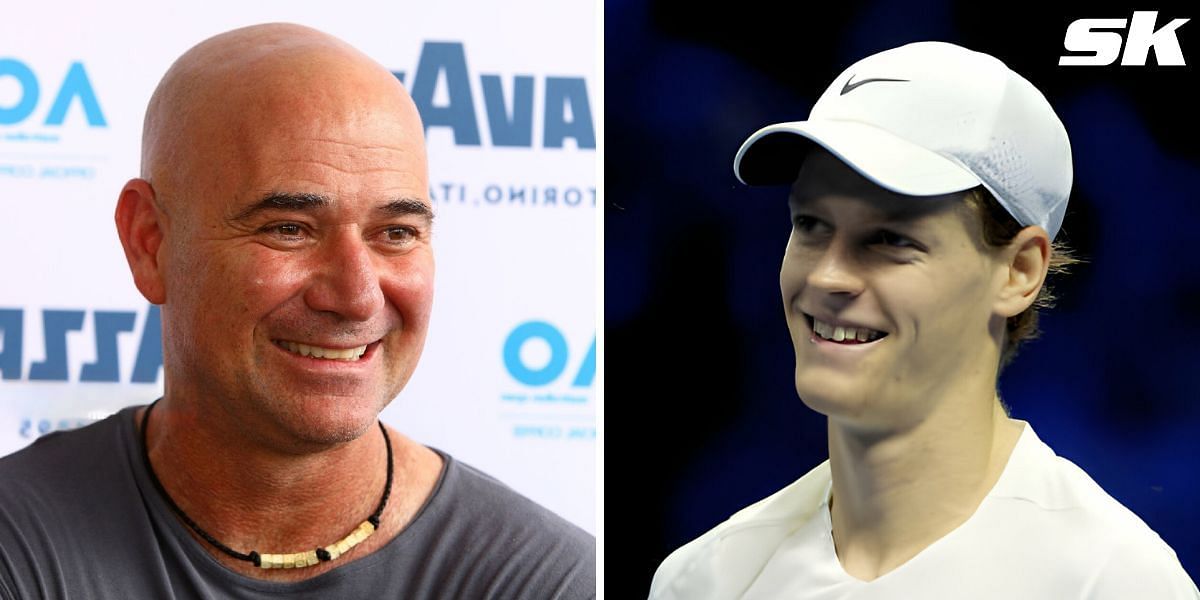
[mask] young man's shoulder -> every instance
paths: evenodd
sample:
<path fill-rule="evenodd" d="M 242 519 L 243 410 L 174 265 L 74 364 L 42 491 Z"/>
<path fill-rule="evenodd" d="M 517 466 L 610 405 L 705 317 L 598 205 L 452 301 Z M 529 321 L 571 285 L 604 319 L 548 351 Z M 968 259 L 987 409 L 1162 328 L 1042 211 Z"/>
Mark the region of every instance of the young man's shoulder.
<path fill-rule="evenodd" d="M 651 587 L 650 598 L 736 597 L 788 536 L 811 518 L 821 506 L 828 492 L 831 478 L 829 461 L 825 461 L 788 486 L 734 514 L 728 519 L 670 554 L 656 571 Z M 703 596 L 697 595 L 703 589 Z"/>
<path fill-rule="evenodd" d="M 908 570 L 906 577 L 919 573 L 936 579 L 938 571 L 953 579 L 959 561 L 1008 566 L 1051 588 L 1084 592 L 1082 599 L 1138 598 L 1200 599 L 1173 551 L 1151 528 L 1107 493 L 1079 467 L 1056 454 L 1027 426 L 1002 476 L 975 514 L 926 558 L 936 557 L 944 569 L 926 572 L 927 561 Z M 673 552 L 657 569 L 649 598 L 738 598 L 787 539 L 803 529 L 812 535 L 813 529 L 803 527 L 823 508 L 832 478 L 828 460 L 792 484 L 738 512 L 725 521 Z"/>
<path fill-rule="evenodd" d="M 1070 572 L 1089 589 L 1088 598 L 1131 597 L 1196 598 L 1195 589 L 1171 547 L 1138 516 L 1109 494 L 1082 469 L 1066 458 L 1059 456 L 1037 437 L 1030 428 L 1012 458 L 1003 478 L 987 498 L 987 510 L 980 510 L 980 526 L 999 535 L 998 541 L 1015 548 L 1025 548 L 1031 558 L 1041 556 L 1060 571 Z"/>

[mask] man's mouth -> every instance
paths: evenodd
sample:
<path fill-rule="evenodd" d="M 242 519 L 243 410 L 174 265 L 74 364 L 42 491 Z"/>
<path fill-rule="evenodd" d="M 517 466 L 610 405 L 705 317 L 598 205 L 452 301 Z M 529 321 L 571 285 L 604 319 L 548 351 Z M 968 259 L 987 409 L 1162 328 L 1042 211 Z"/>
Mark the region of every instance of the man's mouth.
<path fill-rule="evenodd" d="M 276 345 L 292 353 L 307 357 L 329 360 L 335 360 L 351 362 L 359 360 L 367 350 L 370 344 L 344 349 L 336 349 L 304 344 L 285 340 L 274 340 Z"/>
<path fill-rule="evenodd" d="M 805 317 L 814 333 L 822 339 L 843 344 L 856 344 L 869 343 L 886 337 L 887 333 L 863 327 L 850 327 L 828 323 L 806 314 Z"/>

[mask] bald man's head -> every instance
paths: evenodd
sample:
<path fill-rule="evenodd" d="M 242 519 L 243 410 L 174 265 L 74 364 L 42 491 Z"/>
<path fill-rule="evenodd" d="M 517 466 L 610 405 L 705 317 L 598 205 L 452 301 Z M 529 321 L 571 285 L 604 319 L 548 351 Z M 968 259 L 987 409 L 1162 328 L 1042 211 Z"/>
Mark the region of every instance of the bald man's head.
<path fill-rule="evenodd" d="M 251 26 L 216 35 L 192 47 L 173 64 L 158 85 L 147 108 L 144 125 L 141 175 L 169 200 L 203 186 L 213 177 L 235 173 L 244 165 L 246 146 L 265 141 L 269 136 L 309 130 L 318 135 L 322 125 L 337 125 L 337 121 L 378 119 L 378 114 L 387 113 L 398 127 L 396 141 L 424 154 L 423 131 L 415 105 L 398 80 L 385 68 L 340 39 L 301 25 L 277 23 Z"/>
<path fill-rule="evenodd" d="M 240 29 L 208 39 L 185 53 L 167 72 L 149 104 L 144 132 L 142 176 L 127 183 L 117 204 L 116 223 L 137 286 L 151 303 L 160 304 L 167 395 L 206 407 L 206 415 L 229 415 L 228 427 L 245 429 L 247 437 L 293 450 L 342 443 L 362 435 L 407 382 L 422 351 L 432 305 L 433 283 L 432 218 L 422 126 L 413 102 L 391 72 L 339 40 L 302 26 L 274 24 Z"/>

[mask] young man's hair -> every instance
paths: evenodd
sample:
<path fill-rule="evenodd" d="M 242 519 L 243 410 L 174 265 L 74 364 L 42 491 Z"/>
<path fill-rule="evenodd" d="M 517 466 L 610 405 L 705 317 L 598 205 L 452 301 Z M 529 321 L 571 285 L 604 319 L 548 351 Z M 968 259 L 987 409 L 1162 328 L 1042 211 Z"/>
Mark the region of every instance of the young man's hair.
<path fill-rule="evenodd" d="M 981 186 L 967 191 L 964 200 L 967 207 L 979 217 L 981 239 L 985 248 L 995 250 L 1006 246 L 1024 228 L 998 202 L 986 189 Z M 1040 333 L 1038 326 L 1038 318 L 1040 309 L 1052 307 L 1056 298 L 1047 282 L 1042 285 L 1033 304 L 1022 312 L 1007 319 L 1005 336 L 999 367 L 1002 371 L 1015 356 L 1021 343 L 1037 337 Z M 1064 241 L 1056 240 L 1051 243 L 1048 275 L 1066 274 L 1071 266 L 1083 261 L 1073 255 L 1073 251 Z"/>

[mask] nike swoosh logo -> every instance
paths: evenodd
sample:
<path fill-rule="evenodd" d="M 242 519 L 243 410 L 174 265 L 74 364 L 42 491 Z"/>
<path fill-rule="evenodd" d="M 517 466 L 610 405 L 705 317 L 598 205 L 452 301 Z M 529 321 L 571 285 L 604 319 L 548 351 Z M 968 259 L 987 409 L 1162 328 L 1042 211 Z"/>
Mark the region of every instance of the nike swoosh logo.
<path fill-rule="evenodd" d="M 854 75 L 851 75 L 842 89 L 839 95 L 844 95 L 865 84 L 875 82 L 907 82 L 910 80 L 882 78 L 870 78 L 861 80 L 857 82 L 851 83 L 853 79 Z"/>

